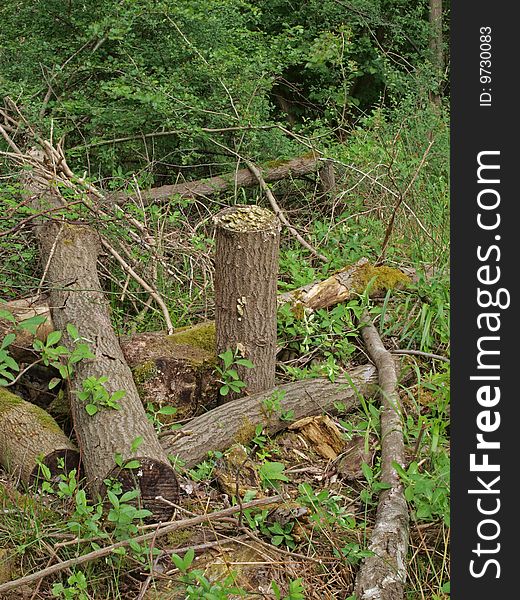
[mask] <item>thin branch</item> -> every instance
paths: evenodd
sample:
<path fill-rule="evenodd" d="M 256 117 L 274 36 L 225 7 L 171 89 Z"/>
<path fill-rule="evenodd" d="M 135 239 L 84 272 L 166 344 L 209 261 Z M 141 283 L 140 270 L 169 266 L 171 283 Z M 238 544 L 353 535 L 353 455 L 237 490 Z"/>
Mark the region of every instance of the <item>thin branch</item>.
<path fill-rule="evenodd" d="M 91 552 L 84 555 L 67 560 L 18 579 L 0 585 L 0 593 L 4 593 L 30 583 L 37 580 L 62 571 L 70 567 L 75 567 L 110 555 L 113 551 L 127 546 L 134 542 L 139 544 L 168 534 L 174 531 L 185 529 L 198 525 L 204 522 L 213 521 L 240 512 L 240 506 L 234 506 L 212 513 L 201 515 L 188 519 L 167 523 L 155 530 L 139 536 L 118 542 Z M 281 495 L 251 501 L 243 505 L 243 509 L 272 504 L 284 500 Z"/>
<path fill-rule="evenodd" d="M 406 355 L 413 355 L 422 356 L 427 358 L 431 358 L 449 363 L 450 363 L 450 359 L 441 355 L 425 352 L 417 350 L 407 349 L 397 349 L 389 351 L 393 354 Z"/>
<path fill-rule="evenodd" d="M 251 172 L 256 178 L 260 186 L 265 193 L 274 212 L 279 219 L 287 228 L 294 237 L 317 258 L 323 262 L 328 263 L 328 258 L 321 254 L 301 236 L 293 226 L 289 222 L 280 208 L 271 190 L 265 181 L 259 169 L 250 161 L 246 159 L 243 159 L 245 163 Z"/>
<path fill-rule="evenodd" d="M 133 279 L 143 287 L 155 300 L 159 305 L 163 313 L 168 331 L 168 334 L 173 334 L 174 328 L 169 313 L 168 309 L 163 299 L 157 290 L 152 287 L 143 279 L 138 275 L 135 271 L 107 241 L 102 238 L 101 240 L 102 244 L 119 263 L 127 273 L 131 275 Z"/>

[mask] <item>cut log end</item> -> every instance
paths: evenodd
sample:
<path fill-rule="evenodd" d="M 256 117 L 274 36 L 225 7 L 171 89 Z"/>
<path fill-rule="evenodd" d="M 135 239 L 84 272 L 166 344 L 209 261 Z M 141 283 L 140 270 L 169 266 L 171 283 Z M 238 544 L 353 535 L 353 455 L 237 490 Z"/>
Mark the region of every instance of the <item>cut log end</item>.
<path fill-rule="evenodd" d="M 148 523 L 165 522 L 171 520 L 175 509 L 171 504 L 177 504 L 179 500 L 179 486 L 173 467 L 158 460 L 145 457 L 134 459 L 140 462 L 140 467 L 133 469 L 116 468 L 109 474 L 109 479 L 115 479 L 121 483 L 123 493 L 133 489 L 139 489 L 140 493 L 138 501 L 141 507 L 150 511 L 153 514 L 144 520 Z"/>
<path fill-rule="evenodd" d="M 64 448 L 62 449 L 58 449 L 45 456 L 41 461 L 50 471 L 50 476 L 52 480 L 59 477 L 62 473 L 68 473 L 73 470 L 79 471 L 80 463 L 80 454 L 76 449 Z M 41 468 L 37 463 L 30 475 L 30 483 L 40 484 L 44 479 L 42 476 Z"/>

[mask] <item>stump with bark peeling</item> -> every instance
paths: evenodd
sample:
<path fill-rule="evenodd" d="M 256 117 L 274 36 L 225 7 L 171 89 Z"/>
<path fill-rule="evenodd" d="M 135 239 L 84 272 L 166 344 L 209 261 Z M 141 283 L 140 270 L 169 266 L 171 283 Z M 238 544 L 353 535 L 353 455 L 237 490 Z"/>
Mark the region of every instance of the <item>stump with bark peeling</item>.
<path fill-rule="evenodd" d="M 4 389 L 0 389 L 0 465 L 26 485 L 38 479 L 40 472 L 39 461 L 49 468 L 52 478 L 62 471 L 66 473 L 73 469 L 77 469 L 79 465 L 79 452 L 63 432 L 51 416 L 42 409 L 24 400 Z M 63 460 L 63 471 L 59 466 Z"/>
<path fill-rule="evenodd" d="M 276 320 L 277 300 L 276 302 L 280 229 L 279 221 L 271 211 L 255 206 L 236 206 L 220 212 L 215 218 L 216 233 L 215 286 L 216 337 L 217 355 L 227 350 L 238 350 L 242 357 L 250 360 L 256 366 L 251 369 L 241 366 L 237 368 L 240 379 L 246 383 L 246 391 L 250 394 L 274 387 L 275 380 L 277 324 Z"/>

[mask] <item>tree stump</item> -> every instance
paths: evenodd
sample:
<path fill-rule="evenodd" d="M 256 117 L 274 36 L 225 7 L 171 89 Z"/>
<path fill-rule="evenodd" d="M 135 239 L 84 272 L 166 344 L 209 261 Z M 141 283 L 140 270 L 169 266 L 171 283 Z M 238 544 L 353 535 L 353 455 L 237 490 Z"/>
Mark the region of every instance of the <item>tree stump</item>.
<path fill-rule="evenodd" d="M 220 212 L 214 219 L 216 228 L 215 291 L 215 318 L 217 355 L 230 349 L 255 364 L 252 369 L 242 366 L 237 366 L 238 375 L 246 384 L 246 393 L 251 394 L 275 387 L 275 377 L 277 326 L 276 320 L 278 263 L 280 232 L 280 223 L 271 211 L 255 206 L 236 206 Z M 231 394 L 227 399 L 235 397 Z"/>
<path fill-rule="evenodd" d="M 0 389 L 0 465 L 10 473 L 19 478 L 22 483 L 29 484 L 38 479 L 40 468 L 39 461 L 49 468 L 52 476 L 78 468 L 79 464 L 79 452 L 66 436 L 52 417 L 42 409 L 24 400 L 4 389 Z M 59 464 L 63 459 L 64 469 L 60 471 Z"/>

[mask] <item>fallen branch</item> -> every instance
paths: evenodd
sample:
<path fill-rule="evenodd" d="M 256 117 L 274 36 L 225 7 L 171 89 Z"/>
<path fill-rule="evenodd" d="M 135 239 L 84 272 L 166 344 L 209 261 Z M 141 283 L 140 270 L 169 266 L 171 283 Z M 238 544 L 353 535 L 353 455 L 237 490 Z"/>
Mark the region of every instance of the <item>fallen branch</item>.
<path fill-rule="evenodd" d="M 37 580 L 62 571 L 71 567 L 75 567 L 109 555 L 115 550 L 128 546 L 134 542 L 140 544 L 149 540 L 163 536 L 174 531 L 185 529 L 210 521 L 215 521 L 243 510 L 276 503 L 283 500 L 282 496 L 278 495 L 272 497 L 259 499 L 240 505 L 233 506 L 213 513 L 201 515 L 188 519 L 167 523 L 148 533 L 112 544 L 81 556 L 64 561 L 23 577 L 0 585 L 0 593 L 7 592 Z"/>
<path fill-rule="evenodd" d="M 365 312 L 361 319 L 361 333 L 370 356 L 377 367 L 382 407 L 381 414 L 381 481 L 391 486 L 381 492 L 374 526 L 368 549 L 375 554 L 364 560 L 356 577 L 355 588 L 356 597 L 360 600 L 398 600 L 404 598 L 404 585 L 406 578 L 406 559 L 408 547 L 409 527 L 409 515 L 401 481 L 393 463 L 403 466 L 405 462 L 400 403 L 397 388 L 397 375 L 394 360 L 383 344 L 376 329 L 371 322 L 369 315 Z"/>
<path fill-rule="evenodd" d="M 251 187 L 257 184 L 257 179 L 250 170 L 246 168 L 209 178 L 177 184 L 157 187 L 141 192 L 141 197 L 151 203 L 168 201 L 172 196 L 179 195 L 185 198 L 208 197 L 217 193 L 244 187 Z M 323 164 L 317 158 L 311 157 L 299 157 L 271 167 L 267 166 L 264 172 L 264 179 L 268 182 L 275 182 L 290 177 L 297 178 L 319 170 Z M 111 197 L 112 201 L 122 205 L 136 194 L 118 193 Z"/>
<path fill-rule="evenodd" d="M 244 159 L 244 161 L 266 195 L 274 212 L 279 219 L 296 239 L 316 257 L 323 262 L 328 262 L 328 258 L 321 254 L 301 236 L 293 226 L 289 222 L 280 208 L 271 190 L 268 186 L 260 170 L 250 161 Z"/>
<path fill-rule="evenodd" d="M 292 410 L 294 422 L 306 416 L 317 415 L 326 412 L 333 414 L 347 412 L 358 405 L 360 396 L 369 396 L 374 392 L 377 379 L 376 370 L 371 364 L 356 367 L 334 382 L 324 379 L 304 380 L 281 385 L 276 388 L 228 402 L 190 421 L 182 428 L 173 432 L 171 436 L 161 438 L 161 443 L 165 451 L 178 457 L 186 468 L 191 468 L 206 457 L 208 450 L 224 451 L 234 443 L 248 444 L 255 435 L 256 425 L 263 424 L 267 434 L 271 436 L 286 428 L 289 422 L 280 418 L 282 414 Z M 282 394 L 280 413 L 268 416 L 264 405 L 266 400 L 272 397 L 274 392 Z"/>

